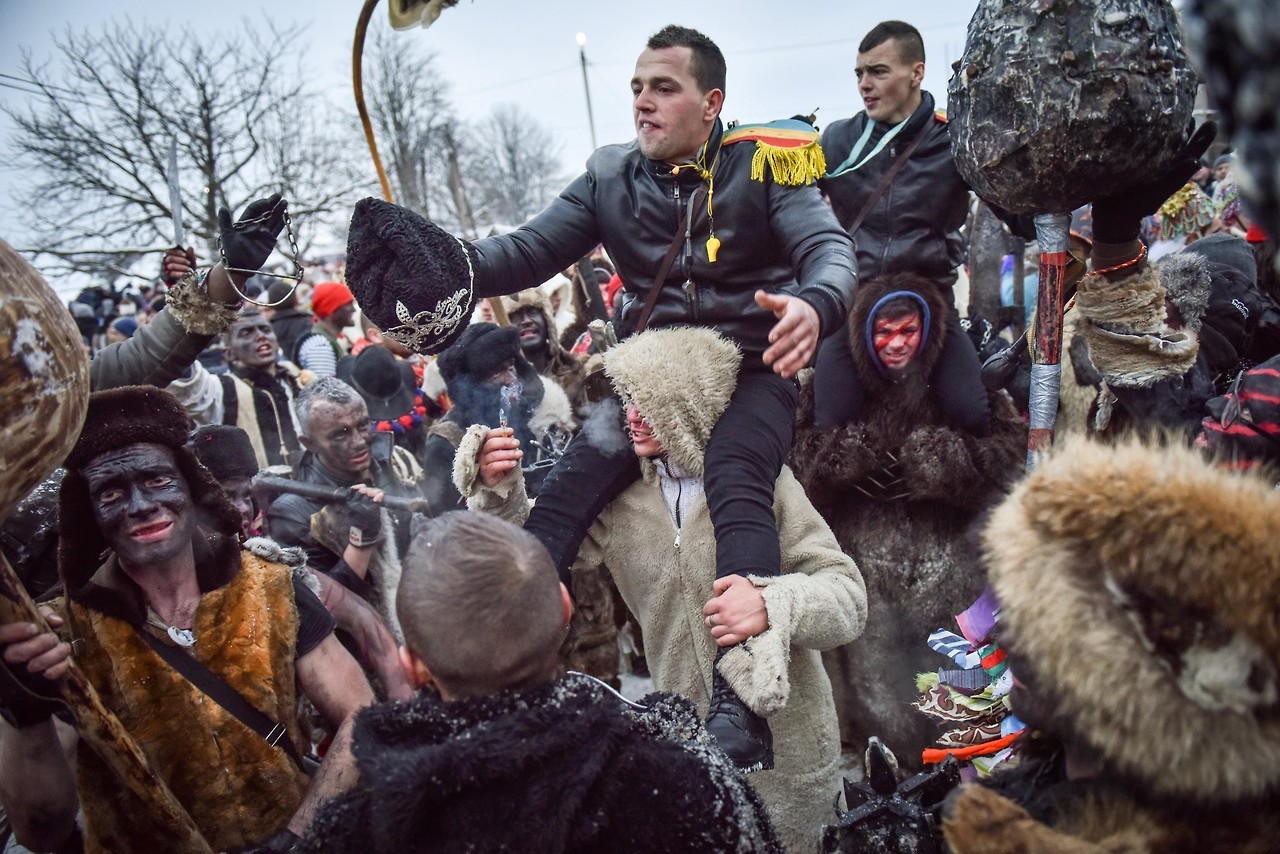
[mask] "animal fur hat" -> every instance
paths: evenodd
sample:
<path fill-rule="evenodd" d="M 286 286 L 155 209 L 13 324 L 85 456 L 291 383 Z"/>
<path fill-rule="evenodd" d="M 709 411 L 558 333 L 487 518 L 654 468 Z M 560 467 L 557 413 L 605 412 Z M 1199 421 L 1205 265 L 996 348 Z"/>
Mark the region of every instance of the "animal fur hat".
<path fill-rule="evenodd" d="M 1280 496 L 1267 481 L 1214 467 L 1194 451 L 1180 447 L 1150 447 L 1131 440 L 1114 447 L 1080 440 L 1054 452 L 996 509 L 984 531 L 984 550 L 991 581 L 1002 605 L 1002 641 L 1009 648 L 1015 671 L 1023 669 L 1045 719 L 1036 721 L 1061 737 L 1078 739 L 1104 758 L 1109 768 L 1153 794 L 1222 803 L 1257 797 L 1280 786 L 1280 555 L 1275 538 L 1280 526 Z"/>
<path fill-rule="evenodd" d="M 410 210 L 370 197 L 357 203 L 348 232 L 346 279 L 363 311 L 388 336 L 419 353 L 434 354 L 449 346 L 465 330 L 475 306 L 470 248 L 466 244 Z"/>
<path fill-rule="evenodd" d="M 671 327 L 645 331 L 606 351 L 603 358 L 605 372 L 619 395 L 627 402 L 634 403 L 671 459 L 684 469 L 698 476 L 704 472 L 704 454 L 712 430 L 728 405 L 737 383 L 737 373 L 743 357 L 736 344 L 708 328 Z"/>
<path fill-rule="evenodd" d="M 83 431 L 64 464 L 66 472 L 59 491 L 59 517 L 62 530 L 76 534 L 59 538 L 58 555 L 59 571 L 69 596 L 129 621 L 145 620 L 145 604 L 137 597 L 123 599 L 94 585 L 90 579 L 101 565 L 108 546 L 93 517 L 88 486 L 81 472 L 86 464 L 104 453 L 144 442 L 170 448 L 188 486 L 201 533 L 192 538 L 197 550 L 197 569 L 201 590 L 213 589 L 229 581 L 238 567 L 240 515 L 209 471 L 200 462 L 187 444 L 191 420 L 178 402 L 170 393 L 152 386 L 127 386 L 91 394 Z"/>

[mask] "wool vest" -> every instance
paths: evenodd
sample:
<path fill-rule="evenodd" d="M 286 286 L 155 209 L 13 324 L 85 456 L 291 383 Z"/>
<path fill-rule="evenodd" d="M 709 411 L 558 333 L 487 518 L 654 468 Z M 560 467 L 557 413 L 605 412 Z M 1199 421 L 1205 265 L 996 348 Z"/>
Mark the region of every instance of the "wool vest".
<path fill-rule="evenodd" d="M 76 659 L 106 704 L 119 718 L 215 851 L 262 841 L 275 833 L 294 814 L 310 781 L 279 748 L 270 745 L 165 663 L 127 622 L 70 601 L 71 614 L 86 643 Z M 301 753 L 306 747 L 296 718 L 295 645 L 299 619 L 289 570 L 244 552 L 239 573 L 228 584 L 202 594 L 192 630 L 197 640 L 190 653 L 241 693 L 257 709 L 283 725 Z M 172 840 L 171 831 L 158 823 L 120 784 L 92 750 L 81 743 L 77 759 L 77 783 L 85 819 L 85 851 L 166 851 Z"/>

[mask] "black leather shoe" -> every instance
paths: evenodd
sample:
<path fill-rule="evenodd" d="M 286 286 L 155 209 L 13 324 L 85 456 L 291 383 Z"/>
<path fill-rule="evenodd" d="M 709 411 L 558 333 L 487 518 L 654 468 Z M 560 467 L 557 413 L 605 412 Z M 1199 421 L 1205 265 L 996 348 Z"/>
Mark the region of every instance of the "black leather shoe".
<path fill-rule="evenodd" d="M 774 767 L 772 734 L 768 722 L 761 716 L 751 711 L 716 669 L 713 673 L 712 697 L 709 714 L 705 722 L 706 729 L 716 740 L 721 748 L 742 772 L 768 771 Z"/>

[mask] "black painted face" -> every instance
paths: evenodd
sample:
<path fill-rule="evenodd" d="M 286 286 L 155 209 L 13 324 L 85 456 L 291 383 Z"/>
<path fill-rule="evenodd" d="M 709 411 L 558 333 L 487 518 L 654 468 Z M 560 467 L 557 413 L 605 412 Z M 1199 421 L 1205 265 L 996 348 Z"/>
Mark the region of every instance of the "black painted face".
<path fill-rule="evenodd" d="M 170 448 L 156 444 L 140 443 L 99 455 L 84 467 L 82 473 L 88 486 L 92 511 L 100 532 L 126 568 L 162 564 L 176 557 L 190 547 L 196 524 L 189 487 Z"/>
<path fill-rule="evenodd" d="M 252 478 L 243 476 L 225 478 L 220 481 L 220 485 L 240 515 L 243 534 L 248 535 L 257 514 L 257 508 L 252 491 Z"/>
<path fill-rule="evenodd" d="M 329 471 L 352 482 L 366 481 L 370 475 L 372 436 L 367 407 L 363 400 L 358 399 L 353 403 L 344 405 L 325 401 L 316 402 L 311 410 L 307 436 L 301 437 L 304 446 L 311 450 Z"/>
<path fill-rule="evenodd" d="M 519 332 L 521 349 L 527 352 L 539 350 L 545 345 L 547 334 L 546 319 L 541 310 L 533 307 L 526 307 L 511 313 L 510 320 Z"/>
<path fill-rule="evenodd" d="M 233 322 L 227 333 L 227 358 L 233 364 L 248 368 L 263 368 L 275 364 L 278 348 L 278 341 L 269 321 L 259 313 L 243 315 Z"/>

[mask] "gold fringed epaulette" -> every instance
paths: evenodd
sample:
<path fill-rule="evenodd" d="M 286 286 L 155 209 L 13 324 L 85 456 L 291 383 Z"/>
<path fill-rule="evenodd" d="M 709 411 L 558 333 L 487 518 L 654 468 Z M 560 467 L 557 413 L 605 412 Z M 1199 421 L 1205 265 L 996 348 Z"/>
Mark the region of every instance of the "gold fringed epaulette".
<path fill-rule="evenodd" d="M 726 132 L 722 140 L 722 146 L 748 141 L 756 142 L 756 150 L 752 158 L 751 179 L 764 183 L 766 164 L 775 183 L 787 186 L 800 186 L 811 183 L 826 173 L 825 156 L 818 142 L 818 132 L 810 125 L 801 121 L 789 119 L 761 124 L 740 125 Z"/>

